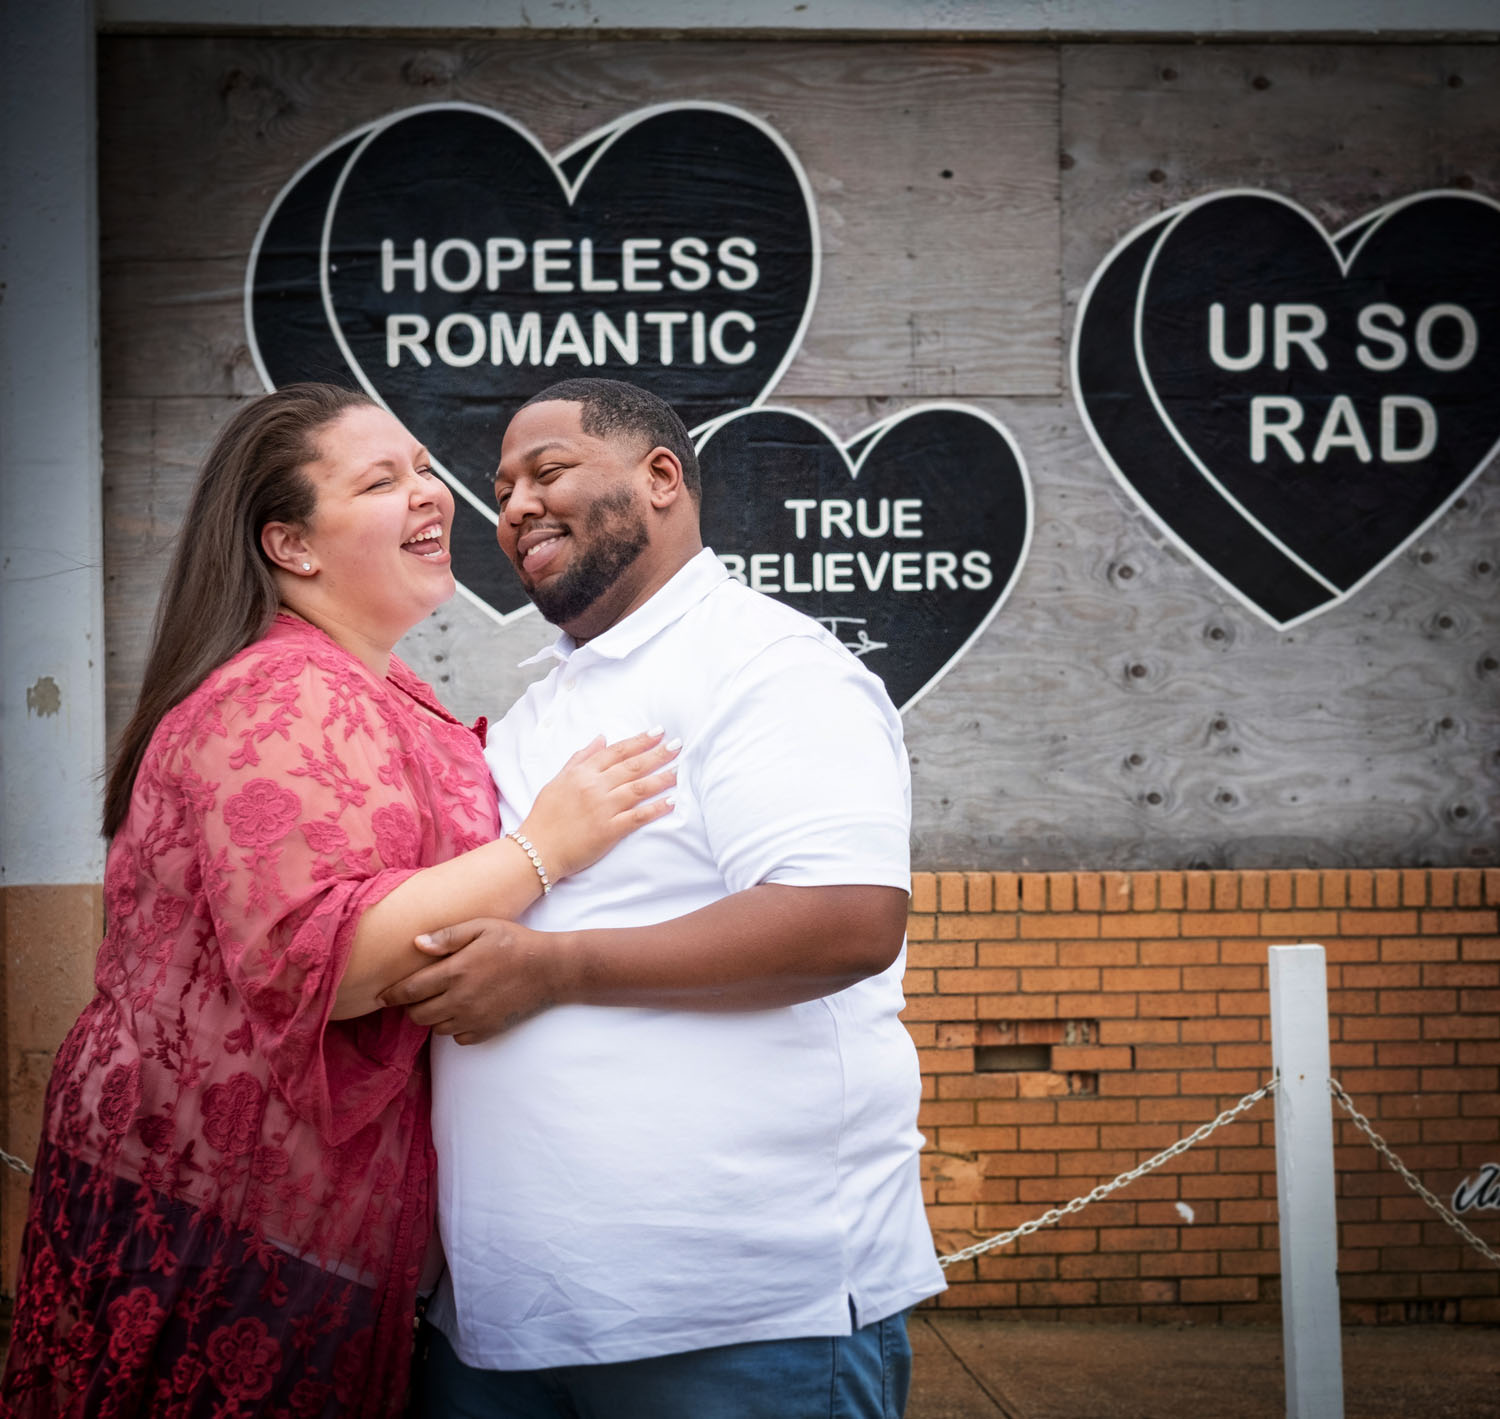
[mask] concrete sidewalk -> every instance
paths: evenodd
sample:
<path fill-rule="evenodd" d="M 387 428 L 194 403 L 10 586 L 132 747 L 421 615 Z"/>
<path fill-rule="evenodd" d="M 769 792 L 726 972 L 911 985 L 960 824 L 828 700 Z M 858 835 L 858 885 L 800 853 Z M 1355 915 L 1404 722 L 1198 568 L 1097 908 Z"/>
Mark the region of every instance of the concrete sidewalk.
<path fill-rule="evenodd" d="M 1210 1419 L 1281 1419 L 1286 1413 L 1280 1328 L 1132 1326 L 983 1322 L 918 1311 L 910 1320 L 915 1380 L 906 1419 Z M 1500 1328 L 1471 1326 L 1354 1327 L 1343 1332 L 1344 1419 L 1500 1419 Z"/>

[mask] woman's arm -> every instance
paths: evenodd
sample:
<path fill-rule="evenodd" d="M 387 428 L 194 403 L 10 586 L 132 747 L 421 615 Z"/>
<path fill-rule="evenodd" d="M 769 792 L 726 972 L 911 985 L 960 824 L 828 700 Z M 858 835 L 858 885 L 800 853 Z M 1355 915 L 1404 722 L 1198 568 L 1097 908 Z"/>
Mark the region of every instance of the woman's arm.
<path fill-rule="evenodd" d="M 542 883 L 529 857 L 513 839 L 503 838 L 413 874 L 361 914 L 335 999 L 332 1019 L 350 1018 L 381 1009 L 380 993 L 431 960 L 413 945 L 413 938 L 448 923 L 477 916 L 517 916 L 542 894 Z M 675 782 L 675 772 L 667 766 L 681 746 L 662 744 L 660 731 L 606 746 L 601 738 L 575 754 L 540 794 L 521 828 L 554 882 L 589 865 L 629 832 L 671 811 L 672 801 L 656 797 Z"/>

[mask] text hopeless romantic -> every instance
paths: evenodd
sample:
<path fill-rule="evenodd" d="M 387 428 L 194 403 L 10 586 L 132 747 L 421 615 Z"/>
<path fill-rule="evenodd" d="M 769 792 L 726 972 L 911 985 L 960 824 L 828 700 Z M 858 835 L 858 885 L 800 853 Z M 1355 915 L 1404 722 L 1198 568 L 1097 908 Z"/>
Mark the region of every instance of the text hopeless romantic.
<path fill-rule="evenodd" d="M 617 360 L 631 367 L 644 363 L 738 366 L 756 355 L 755 318 L 741 309 L 597 310 L 559 312 L 546 323 L 541 312 L 492 311 L 485 320 L 469 311 L 452 311 L 435 322 L 422 313 L 390 313 L 385 316 L 386 364 L 394 369 L 407 357 L 426 368 L 436 359 L 448 367 L 465 368 L 487 358 L 491 364 L 551 367 L 565 359 L 587 368 Z M 434 287 L 447 293 L 500 292 L 508 276 L 511 288 L 544 296 L 579 294 L 742 292 L 755 288 L 760 278 L 756 244 L 750 237 L 729 236 L 714 244 L 688 235 L 665 245 L 660 238 L 627 238 L 616 251 L 596 251 L 592 239 L 490 237 L 481 245 L 463 238 L 449 238 L 430 248 L 424 238 L 414 239 L 409 254 L 398 254 L 392 239 L 381 243 L 381 291 L 392 294 L 400 277 L 418 294 Z"/>

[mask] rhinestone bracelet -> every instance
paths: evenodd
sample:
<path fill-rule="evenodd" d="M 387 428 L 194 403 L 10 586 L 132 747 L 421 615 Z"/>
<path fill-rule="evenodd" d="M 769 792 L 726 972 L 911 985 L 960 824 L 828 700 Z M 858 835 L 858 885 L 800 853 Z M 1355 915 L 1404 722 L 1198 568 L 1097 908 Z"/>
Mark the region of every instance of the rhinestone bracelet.
<path fill-rule="evenodd" d="M 509 832 L 505 836 L 515 841 L 527 855 L 540 880 L 544 895 L 549 894 L 553 887 L 547 873 L 532 843 L 517 829 Z"/>

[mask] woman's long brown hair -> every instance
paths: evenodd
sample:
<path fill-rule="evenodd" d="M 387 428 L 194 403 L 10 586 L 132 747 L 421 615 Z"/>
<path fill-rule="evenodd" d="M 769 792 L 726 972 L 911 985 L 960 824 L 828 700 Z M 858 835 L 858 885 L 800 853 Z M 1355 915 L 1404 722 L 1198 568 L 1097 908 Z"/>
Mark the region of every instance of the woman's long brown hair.
<path fill-rule="evenodd" d="M 135 780 L 151 736 L 164 715 L 220 665 L 265 633 L 280 606 L 276 583 L 260 542 L 261 529 L 272 521 L 304 526 L 312 519 L 317 494 L 301 469 L 318 457 L 317 434 L 349 408 L 373 403 L 365 394 L 328 384 L 290 384 L 241 408 L 223 428 L 202 463 L 159 600 L 152 641 L 137 705 L 117 744 L 108 770 L 103 819 L 103 835 L 111 838 L 126 818 Z"/>

